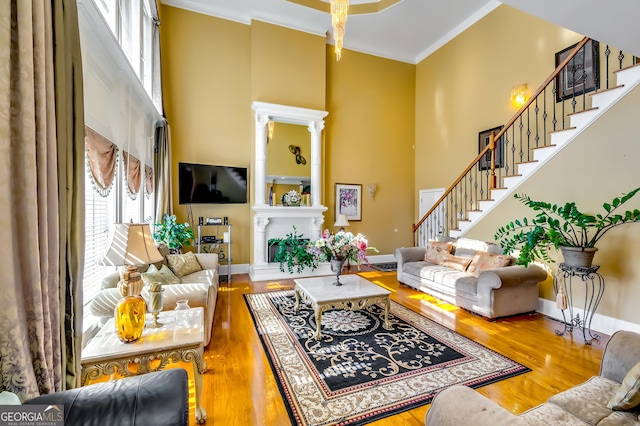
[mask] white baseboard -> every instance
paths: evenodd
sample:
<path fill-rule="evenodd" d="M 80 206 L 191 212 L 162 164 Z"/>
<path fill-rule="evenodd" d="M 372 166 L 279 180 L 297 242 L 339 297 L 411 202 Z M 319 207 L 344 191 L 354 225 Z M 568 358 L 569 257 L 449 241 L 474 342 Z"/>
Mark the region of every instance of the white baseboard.
<path fill-rule="evenodd" d="M 601 333 L 611 336 L 615 331 L 622 330 L 626 330 L 640 333 L 640 324 L 636 324 L 599 314 L 596 312 L 593 316 L 591 323 L 591 330 L 595 333 Z M 562 322 L 562 313 L 556 306 L 555 302 L 543 298 L 539 298 L 537 311 L 541 313 Z M 581 318 L 584 318 L 584 310 L 579 308 L 574 307 L 574 314 L 579 314 Z M 563 326 L 559 324 L 559 330 Z M 564 315 L 569 315 L 566 311 Z"/>

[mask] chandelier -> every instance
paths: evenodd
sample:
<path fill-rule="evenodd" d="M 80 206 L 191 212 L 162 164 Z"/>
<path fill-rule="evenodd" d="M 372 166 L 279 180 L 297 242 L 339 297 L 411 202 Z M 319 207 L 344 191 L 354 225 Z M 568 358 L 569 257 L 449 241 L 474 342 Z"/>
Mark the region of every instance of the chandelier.
<path fill-rule="evenodd" d="M 340 61 L 341 57 L 341 52 L 343 45 L 343 40 L 349 5 L 349 0 L 330 0 L 330 9 L 332 18 L 333 36 L 335 45 L 336 61 Z"/>

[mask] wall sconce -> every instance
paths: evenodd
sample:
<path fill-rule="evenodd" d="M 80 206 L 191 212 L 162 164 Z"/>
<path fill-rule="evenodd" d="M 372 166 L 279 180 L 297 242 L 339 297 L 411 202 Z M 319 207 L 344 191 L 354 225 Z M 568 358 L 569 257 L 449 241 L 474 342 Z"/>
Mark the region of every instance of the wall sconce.
<path fill-rule="evenodd" d="M 520 85 L 514 86 L 511 90 L 511 103 L 514 108 L 519 109 L 525 104 L 529 97 L 527 93 L 527 84 L 525 83 Z"/>
<path fill-rule="evenodd" d="M 373 199 L 374 199 L 375 192 L 377 191 L 377 185 L 375 184 L 368 184 L 367 187 L 368 192 L 372 200 Z"/>

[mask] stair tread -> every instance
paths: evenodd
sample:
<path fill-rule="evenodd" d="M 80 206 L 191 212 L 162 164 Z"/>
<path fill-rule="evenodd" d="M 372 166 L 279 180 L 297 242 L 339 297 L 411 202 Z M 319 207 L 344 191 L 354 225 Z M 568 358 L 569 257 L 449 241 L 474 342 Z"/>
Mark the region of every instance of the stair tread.
<path fill-rule="evenodd" d="M 519 162 L 515 164 L 517 165 L 524 164 L 535 163 L 539 161 L 537 160 L 529 160 L 531 161 Z"/>
<path fill-rule="evenodd" d="M 549 145 L 538 147 L 531 148 L 532 152 L 534 150 L 546 148 L 553 147 L 557 146 L 555 144 L 551 144 Z"/>
<path fill-rule="evenodd" d="M 479 213 L 483 212 L 483 210 L 475 209 L 474 210 L 470 210 L 467 212 L 479 212 Z"/>
<path fill-rule="evenodd" d="M 512 175 L 508 175 L 502 176 L 503 180 L 504 178 L 517 177 L 522 177 L 522 174 L 516 174 Z"/>
<path fill-rule="evenodd" d="M 550 134 L 556 133 L 569 130 L 574 130 L 577 128 L 575 127 L 568 127 L 564 129 L 560 129 L 548 132 Z"/>
<path fill-rule="evenodd" d="M 618 89 L 624 87 L 624 85 L 616 85 L 618 86 L 609 87 L 611 88 L 600 89 L 594 92 L 589 93 L 589 96 L 592 96 L 609 91 Z"/>
<path fill-rule="evenodd" d="M 505 190 L 509 188 L 506 187 L 497 187 L 495 188 L 490 189 L 492 190 Z"/>
<path fill-rule="evenodd" d="M 576 115 L 587 112 L 600 109 L 598 108 L 600 107 L 592 107 L 581 111 L 579 111 L 572 113 L 568 113 L 567 116 L 568 117 L 575 115 Z"/>
<path fill-rule="evenodd" d="M 614 74 L 625 70 L 633 68 L 638 67 L 640 66 L 640 61 L 639 63 L 633 64 L 631 64 L 620 69 L 616 70 L 613 71 Z"/>

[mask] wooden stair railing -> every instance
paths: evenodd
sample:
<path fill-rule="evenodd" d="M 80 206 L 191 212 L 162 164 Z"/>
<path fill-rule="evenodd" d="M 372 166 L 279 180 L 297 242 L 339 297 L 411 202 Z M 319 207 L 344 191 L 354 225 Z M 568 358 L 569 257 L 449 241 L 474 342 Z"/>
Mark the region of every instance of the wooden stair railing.
<path fill-rule="evenodd" d="M 587 93 L 582 92 L 576 93 L 575 86 L 571 97 L 563 100 L 558 95 L 557 81 L 560 74 L 578 54 L 585 55 L 584 48 L 591 39 L 584 37 L 573 49 L 497 134 L 492 133 L 486 146 L 420 220 L 417 224 L 413 225 L 414 246 L 425 246 L 429 240 L 439 235 L 449 236 L 449 231 L 458 229 L 459 222 L 469 220 L 469 213 L 480 212 L 480 202 L 490 200 L 491 190 L 498 189 L 499 180 L 515 175 L 517 165 L 533 161 L 532 149 L 550 146 L 550 133 L 568 129 L 569 115 L 591 109 L 591 100 Z M 600 76 L 600 80 L 607 80 L 605 89 L 609 89 L 609 73 L 614 74 L 609 69 L 610 49 L 608 45 L 604 51 L 606 63 L 606 75 Z M 621 50 L 617 57 L 619 69 L 623 68 L 624 55 Z M 576 67 L 569 68 L 574 74 L 573 81 L 576 81 Z M 594 42 L 590 45 L 599 50 L 599 44 Z M 632 55 L 631 61 L 634 65 L 637 59 Z"/>

